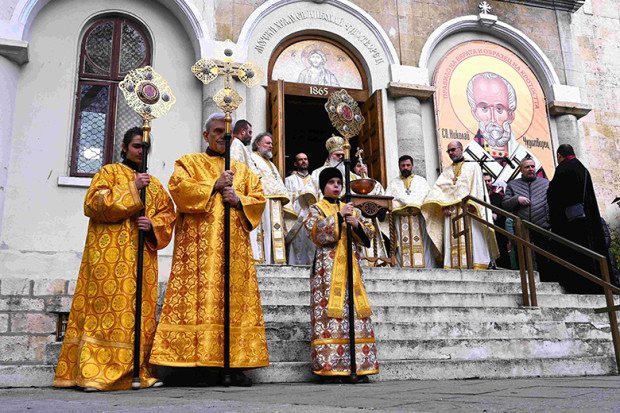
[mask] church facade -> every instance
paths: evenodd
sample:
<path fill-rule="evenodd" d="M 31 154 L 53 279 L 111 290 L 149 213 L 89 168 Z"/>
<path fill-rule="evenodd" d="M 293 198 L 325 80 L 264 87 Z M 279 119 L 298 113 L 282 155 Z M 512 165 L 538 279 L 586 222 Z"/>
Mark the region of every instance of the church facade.
<path fill-rule="evenodd" d="M 148 171 L 165 183 L 173 172 L 174 161 L 182 155 L 206 149 L 200 133 L 207 117 L 217 109 L 211 97 L 223 86 L 219 79 L 204 86 L 189 69 L 200 57 L 217 58 L 217 49 L 227 38 L 237 45 L 242 61 L 251 60 L 266 74 L 259 85 L 248 90 L 237 80 L 234 85 L 244 101 L 234 117 L 251 121 L 255 134 L 266 130 L 274 134 L 274 162 L 285 175 L 298 151 L 309 154 L 311 170 L 322 165 L 326 155 L 323 142 L 334 132 L 323 107 L 330 92 L 344 88 L 360 105 L 366 121 L 352 148 L 361 147 L 370 165 L 370 175 L 385 184 L 398 174 L 397 157 L 409 153 L 414 159 L 414 172 L 434 182 L 446 162 L 445 147 L 450 140 L 460 139 L 469 150 L 469 156 L 489 169 L 499 184 L 515 172 L 508 166 L 528 155 L 536 158 L 540 172 L 551 179 L 556 164 L 555 147 L 568 142 L 591 171 L 602 215 L 612 227 L 620 226 L 620 209 L 611 203 L 620 193 L 620 104 L 617 96 L 620 79 L 620 13 L 613 0 L 459 1 L 419 0 L 370 1 L 326 0 L 164 0 L 154 1 L 4 0 L 0 9 L 0 222 L 0 271 L 4 276 L 35 279 L 75 279 L 88 223 L 81 206 L 92 175 L 104 164 L 118 161 L 123 131 L 142 122 L 125 104 L 118 84 L 130 69 L 150 65 L 166 79 L 177 99 L 169 114 L 152 122 L 153 144 Z M 502 80 L 508 103 L 504 109 L 494 104 L 479 110 L 481 97 L 475 90 L 477 76 Z M 493 120 L 505 140 L 495 144 L 484 133 L 491 123 L 483 112 L 488 109 L 505 118 Z M 168 277 L 171 247 L 161 255 L 160 280 Z"/>

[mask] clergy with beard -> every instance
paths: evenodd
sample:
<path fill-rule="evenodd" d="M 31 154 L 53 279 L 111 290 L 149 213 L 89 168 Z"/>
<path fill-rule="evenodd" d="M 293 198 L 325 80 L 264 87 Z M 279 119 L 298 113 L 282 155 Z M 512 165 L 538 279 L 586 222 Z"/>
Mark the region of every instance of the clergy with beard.
<path fill-rule="evenodd" d="M 316 169 L 311 173 L 310 180 L 306 185 L 300 196 L 300 204 L 305 210 L 311 205 L 319 201 L 323 197 L 319 183 L 319 177 L 322 170 L 329 167 L 334 167 L 340 170 L 343 175 L 345 171 L 344 158 L 344 148 L 345 140 L 341 137 L 337 136 L 333 136 L 327 140 L 326 145 L 329 155 L 324 165 Z M 360 178 L 354 173 L 350 171 L 350 179 L 353 180 Z"/>
<path fill-rule="evenodd" d="M 289 265 L 311 265 L 313 258 L 315 249 L 315 245 L 310 238 L 306 236 L 303 230 L 303 220 L 308 210 L 302 208 L 299 201 L 299 197 L 305 186 L 311 179 L 308 169 L 309 163 L 306 153 L 298 153 L 295 157 L 294 167 L 295 169 L 289 176 L 285 178 L 285 185 L 289 192 L 293 209 L 298 218 L 291 222 L 286 221 L 288 230 L 286 238 Z"/>
<path fill-rule="evenodd" d="M 255 261 L 262 264 L 286 264 L 286 237 L 284 221 L 284 206 L 290 202 L 289 193 L 277 168 L 271 160 L 273 156 L 272 149 L 272 135 L 268 133 L 260 133 L 253 142 L 251 160 L 254 164 L 260 177 L 267 203 L 263 213 L 261 223 L 251 234 L 252 245 Z"/>
<path fill-rule="evenodd" d="M 413 159 L 410 155 L 404 155 L 399 158 L 399 165 L 400 175 L 391 181 L 386 190 L 385 195 L 393 197 L 393 207 L 392 212 L 398 237 L 396 256 L 398 264 L 405 268 L 433 268 L 435 263 L 431 241 L 426 230 L 426 223 L 420 209 L 426 196 L 429 192 L 430 188 L 425 178 L 412 173 Z"/>
<path fill-rule="evenodd" d="M 488 203 L 489 199 L 484 183 L 480 166 L 474 162 L 466 162 L 463 157 L 463 147 L 461 142 L 455 140 L 449 143 L 447 152 L 453 163 L 444 170 L 426 197 L 421 209 L 427 224 L 427 231 L 435 247 L 443 258 L 443 266 L 448 269 L 467 268 L 467 261 L 464 235 L 457 238 L 452 237 L 452 230 L 451 219 L 458 214 L 458 207 L 464 197 L 470 195 Z M 491 261 L 499 257 L 494 231 L 472 219 L 470 232 L 474 269 L 488 269 Z M 492 224 L 492 214 L 488 209 L 474 203 L 469 203 L 469 209 L 483 219 Z M 457 232 L 462 230 L 462 220 L 458 220 Z"/>

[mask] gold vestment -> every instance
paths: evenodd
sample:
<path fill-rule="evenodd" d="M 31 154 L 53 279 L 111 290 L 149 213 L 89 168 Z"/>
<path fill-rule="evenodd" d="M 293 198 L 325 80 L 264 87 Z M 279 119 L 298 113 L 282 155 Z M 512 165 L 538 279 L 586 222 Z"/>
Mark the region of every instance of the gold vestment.
<path fill-rule="evenodd" d="M 216 181 L 224 171 L 224 158 L 198 153 L 184 156 L 175 162 L 175 170 L 169 182 L 169 189 L 178 209 L 174 253 L 170 278 L 150 360 L 152 364 L 183 367 L 202 366 L 223 367 L 224 350 L 223 343 L 224 320 L 223 301 L 224 267 L 224 205 L 221 194 L 213 189 Z M 260 296 L 249 236 L 249 232 L 259 224 L 266 202 L 259 178 L 240 162 L 231 159 L 231 168 L 234 172 L 233 187 L 241 202 L 242 208 L 231 207 L 230 274 L 230 366 L 234 368 L 248 368 L 268 366 L 269 360 Z"/>
<path fill-rule="evenodd" d="M 143 205 L 134 181 L 136 173 L 124 164 L 111 164 L 103 167 L 94 177 L 85 198 L 84 213 L 90 218 L 84 251 L 65 336 L 53 385 L 59 387 L 81 386 L 105 390 L 130 389 L 133 375 L 133 348 L 138 235 L 136 218 Z M 146 192 L 146 215 L 151 221 L 154 235 L 147 235 L 144 251 L 141 332 L 141 360 L 140 375 L 142 387 L 150 387 L 156 380 L 156 371 L 147 363 L 156 327 L 156 315 L 158 271 L 156 250 L 164 248 L 170 241 L 175 218 L 173 202 L 156 177 L 152 177 Z"/>

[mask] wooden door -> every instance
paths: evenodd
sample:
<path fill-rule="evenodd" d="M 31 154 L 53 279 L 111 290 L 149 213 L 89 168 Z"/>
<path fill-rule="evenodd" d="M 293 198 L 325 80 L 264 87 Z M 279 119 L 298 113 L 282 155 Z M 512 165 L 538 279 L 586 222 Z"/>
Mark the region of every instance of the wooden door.
<path fill-rule="evenodd" d="M 387 185 L 387 179 L 386 166 L 384 152 L 385 145 L 384 140 L 384 133 L 382 99 L 382 94 L 381 90 L 377 90 L 360 106 L 361 112 L 365 119 L 365 123 L 358 137 L 358 146 L 363 149 L 363 156 L 368 162 L 369 176 L 381 182 L 385 188 Z"/>
<path fill-rule="evenodd" d="M 278 169 L 281 177 L 285 177 L 285 142 L 284 135 L 285 131 L 284 116 L 284 80 L 278 80 L 269 94 L 269 120 L 268 118 L 269 129 L 273 136 L 273 158 L 272 160 Z"/>

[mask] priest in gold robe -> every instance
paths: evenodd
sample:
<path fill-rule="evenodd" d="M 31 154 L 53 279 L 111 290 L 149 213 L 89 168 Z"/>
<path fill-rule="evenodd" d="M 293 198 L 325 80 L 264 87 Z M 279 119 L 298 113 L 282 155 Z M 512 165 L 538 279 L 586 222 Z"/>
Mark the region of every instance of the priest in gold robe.
<path fill-rule="evenodd" d="M 291 209 L 284 210 L 286 205 L 290 203 L 289 193 L 277 168 L 271 160 L 273 156 L 272 149 L 272 136 L 268 133 L 260 133 L 252 143 L 252 149 L 251 160 L 255 166 L 263 187 L 265 197 L 267 201 L 260 225 L 251 234 L 252 245 L 255 262 L 262 264 L 276 264 L 283 265 L 287 263 L 286 254 L 286 235 L 284 218 L 285 214 L 296 217 L 295 212 Z"/>
<path fill-rule="evenodd" d="M 203 134 L 209 145 L 207 152 L 186 155 L 176 161 L 174 172 L 169 181 L 169 189 L 178 209 L 172 269 L 151 356 L 151 363 L 164 366 L 183 367 L 224 367 L 224 310 L 222 305 L 224 293 L 224 202 L 231 204 L 230 249 L 230 362 L 233 385 L 250 386 L 252 381 L 242 373 L 243 369 L 267 366 L 269 362 L 264 323 L 255 266 L 253 260 L 249 234 L 259 224 L 265 205 L 265 199 L 259 178 L 243 164 L 231 159 L 231 170 L 224 170 L 224 114 L 213 114 L 207 120 Z"/>
<path fill-rule="evenodd" d="M 353 276 L 354 302 L 356 371 L 360 382 L 368 382 L 368 375 L 379 373 L 375 338 L 370 317 L 372 312 L 365 290 L 362 278 L 362 272 L 359 262 L 362 249 L 370 245 L 370 240 L 373 236 L 374 228 L 351 203 L 347 204 L 338 201 L 342 187 L 342 173 L 336 168 L 329 167 L 323 170 L 319 177 L 319 184 L 325 196 L 320 201 L 310 207 L 304 222 L 305 232 L 314 242 L 317 248 L 310 278 L 311 296 L 311 337 L 312 371 L 323 378 L 325 382 L 338 383 L 347 379 L 351 372 L 350 353 L 348 289 L 347 284 L 347 247 L 346 224 L 351 224 L 353 239 Z"/>
<path fill-rule="evenodd" d="M 432 245 L 426 229 L 426 222 L 420 209 L 426 196 L 431 189 L 424 177 L 412 173 L 413 159 L 410 155 L 404 155 L 399 158 L 399 165 L 400 175 L 391 181 L 386 190 L 386 196 L 393 196 L 393 207 L 392 212 L 398 237 L 396 255 L 399 266 L 406 268 L 435 268 L 435 262 Z"/>
<path fill-rule="evenodd" d="M 139 173 L 143 153 L 141 128 L 127 130 L 122 145 L 123 163 L 105 165 L 93 178 L 84 202 L 84 214 L 90 218 L 84 251 L 65 335 L 53 384 L 56 388 L 78 386 L 88 391 L 131 389 L 133 373 L 138 237 L 139 229 L 146 232 L 143 260 L 142 311 L 140 340 L 141 346 L 140 382 L 142 388 L 157 384 L 157 371 L 148 362 L 155 332 L 158 286 L 157 250 L 164 248 L 171 240 L 175 217 L 174 206 L 170 197 L 157 179 L 145 173 Z M 139 190 L 146 187 L 145 205 L 141 202 Z M 139 211 L 145 207 L 145 216 L 139 217 Z"/>
<path fill-rule="evenodd" d="M 488 203 L 489 199 L 483 179 L 480 166 L 474 162 L 466 162 L 463 157 L 463 147 L 461 142 L 455 140 L 449 143 L 447 151 L 449 156 L 453 163 L 444 170 L 426 197 L 421 208 L 427 223 L 427 230 L 430 237 L 439 254 L 443 256 L 443 268 L 467 268 L 466 248 L 464 235 L 457 238 L 452 237 L 452 230 L 451 219 L 458 214 L 458 207 L 464 197 L 470 195 Z M 489 264 L 499 256 L 494 230 L 471 219 L 470 237 L 474 269 L 489 269 Z M 469 203 L 468 208 L 478 216 L 492 224 L 492 215 L 490 210 L 474 203 Z M 457 232 L 461 232 L 463 220 L 458 220 Z"/>

